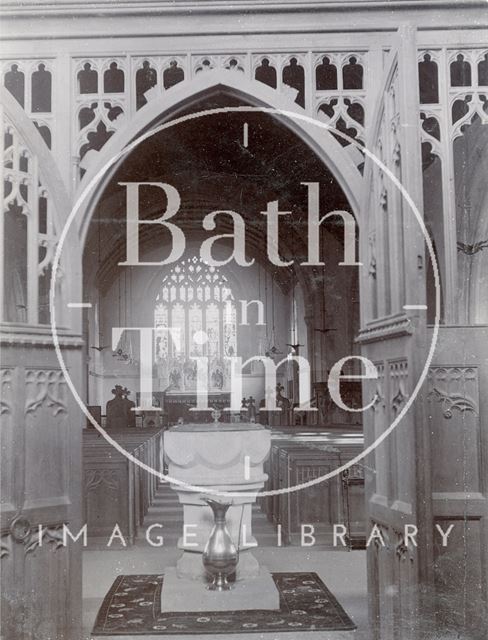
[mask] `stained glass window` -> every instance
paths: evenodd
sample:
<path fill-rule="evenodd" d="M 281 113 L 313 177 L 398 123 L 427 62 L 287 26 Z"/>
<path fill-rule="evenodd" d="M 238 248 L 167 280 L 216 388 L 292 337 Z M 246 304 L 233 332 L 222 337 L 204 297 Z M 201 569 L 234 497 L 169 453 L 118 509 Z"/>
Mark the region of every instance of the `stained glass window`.
<path fill-rule="evenodd" d="M 237 356 L 237 322 L 235 301 L 228 280 L 217 268 L 207 265 L 196 256 L 180 262 L 163 278 L 156 300 L 154 315 L 155 329 L 169 327 L 179 330 L 180 340 L 177 346 L 162 332 L 155 331 L 155 362 L 162 385 L 169 392 L 183 392 L 195 389 L 196 379 L 196 362 L 190 358 L 197 356 L 207 356 L 209 368 L 208 377 L 211 392 L 229 389 L 228 373 L 229 367 L 224 356 Z"/>

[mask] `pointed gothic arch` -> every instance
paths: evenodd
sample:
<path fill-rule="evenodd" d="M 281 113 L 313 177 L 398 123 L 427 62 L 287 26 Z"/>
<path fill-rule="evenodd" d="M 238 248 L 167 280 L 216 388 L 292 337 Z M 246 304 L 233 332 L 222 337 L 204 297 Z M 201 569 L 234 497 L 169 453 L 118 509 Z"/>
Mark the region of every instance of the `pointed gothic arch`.
<path fill-rule="evenodd" d="M 148 130 L 163 118 L 167 121 L 203 98 L 223 91 L 232 96 L 246 101 L 251 106 L 266 108 L 286 113 L 281 117 L 286 126 L 296 133 L 324 163 L 331 172 L 344 192 L 356 217 L 359 215 L 362 183 L 362 177 L 353 161 L 331 132 L 325 128 L 314 126 L 304 110 L 289 99 L 257 81 L 251 81 L 233 71 L 218 69 L 200 74 L 189 82 L 181 82 L 159 98 L 152 101 L 139 111 L 120 129 L 114 134 L 102 149 L 94 164 L 88 169 L 79 186 L 74 199 L 75 204 L 83 197 L 77 217 L 77 225 L 83 246 L 86 240 L 88 226 L 95 207 L 98 196 L 109 179 L 117 162 L 110 164 L 116 156 L 122 153 L 124 148 L 136 139 L 139 134 Z M 100 174 L 96 188 L 86 198 L 84 193 L 90 183 Z M 297 114 L 297 118 L 291 118 L 285 114 Z"/>

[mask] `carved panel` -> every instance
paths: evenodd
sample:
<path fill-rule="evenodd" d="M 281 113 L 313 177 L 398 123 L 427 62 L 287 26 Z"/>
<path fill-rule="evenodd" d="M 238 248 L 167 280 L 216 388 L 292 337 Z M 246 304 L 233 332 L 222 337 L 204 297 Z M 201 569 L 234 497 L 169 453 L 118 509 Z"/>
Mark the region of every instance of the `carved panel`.
<path fill-rule="evenodd" d="M 411 503 L 413 499 L 414 491 L 415 463 L 415 445 L 413 411 L 407 411 L 403 418 L 401 423 L 392 433 L 389 437 L 390 458 L 392 462 L 391 471 L 391 499 L 397 502 L 397 507 L 408 513 L 412 510 Z M 390 409 L 390 422 L 396 419 L 404 407 L 409 395 L 408 362 L 404 358 L 389 362 L 389 387 Z"/>
<path fill-rule="evenodd" d="M 52 95 L 54 80 L 54 60 L 49 58 L 41 59 L 21 59 L 0 61 L 1 84 L 6 87 L 38 128 L 48 147 L 53 145 L 54 124 L 53 116 L 56 106 L 53 102 Z"/>
<path fill-rule="evenodd" d="M 488 608 L 484 586 L 486 566 L 484 562 L 484 554 L 486 543 L 486 534 L 483 529 L 483 524 L 480 519 L 466 517 L 462 519 L 456 518 L 451 519 L 447 518 L 438 519 L 437 523 L 446 533 L 453 524 L 446 546 L 442 546 L 442 538 L 438 533 L 434 533 L 434 594 L 431 600 L 435 605 L 435 614 L 437 625 L 441 628 L 460 629 L 459 637 L 481 640 L 485 634 Z M 463 600 L 462 606 L 459 599 Z"/>
<path fill-rule="evenodd" d="M 364 157 L 360 150 L 347 138 L 351 138 L 363 145 L 365 140 L 366 106 L 365 79 L 366 54 L 353 52 L 328 52 L 315 55 L 313 64 L 315 89 L 315 95 L 314 114 L 346 136 L 336 135 L 337 140 L 346 149 L 361 172 L 364 162 Z"/>
<path fill-rule="evenodd" d="M 44 405 L 52 409 L 52 415 L 56 416 L 60 413 L 67 413 L 66 383 L 62 370 L 45 370 L 37 369 L 26 371 L 26 395 L 25 414 L 32 413 Z"/>
<path fill-rule="evenodd" d="M 370 570 L 377 577 L 372 586 L 376 590 L 373 594 L 373 609 L 376 613 L 375 620 L 378 624 L 377 637 L 392 638 L 396 637 L 396 629 L 401 631 L 401 638 L 407 640 L 415 638 L 418 610 L 417 593 L 410 587 L 416 580 L 417 549 L 413 541 L 405 539 L 405 531 L 401 531 L 394 527 L 389 527 L 380 521 L 372 520 L 371 525 L 374 529 L 375 535 L 368 549 L 371 563 Z"/>
<path fill-rule="evenodd" d="M 328 119 L 335 129 L 365 144 L 367 51 L 334 51 L 323 53 L 305 51 L 260 52 L 240 51 L 190 53 L 173 53 L 165 50 L 158 52 L 138 53 L 134 56 L 113 52 L 113 56 L 99 57 L 73 58 L 72 65 L 73 82 L 75 89 L 72 110 L 73 143 L 72 155 L 75 160 L 77 179 L 82 177 L 107 141 L 128 117 L 181 82 L 186 82 L 206 71 L 220 69 L 240 73 L 249 80 L 262 82 L 304 108 L 310 113 Z M 340 143 L 345 146 L 360 170 L 364 162 L 362 153 L 342 137 L 336 136 Z M 122 90 L 109 89 L 106 82 L 107 74 L 114 74 L 116 84 L 118 74 L 124 77 Z M 332 69 L 335 74 L 335 83 L 330 84 L 327 79 Z M 332 118 L 327 114 L 332 109 Z M 324 65 L 324 59 L 331 61 Z M 39 127 L 46 123 L 38 122 Z"/>
<path fill-rule="evenodd" d="M 48 544 L 52 546 L 54 551 L 64 546 L 63 541 L 63 524 L 47 526 L 32 526 L 28 519 L 22 516 L 19 516 L 12 521 L 9 531 L 2 534 L 1 543 L 1 557 L 6 558 L 10 556 L 12 552 L 12 546 L 15 544 L 22 544 L 26 555 L 33 552 L 39 547 Z"/>
<path fill-rule="evenodd" d="M 128 64 L 125 56 L 113 56 L 104 58 L 85 58 L 73 60 L 73 72 L 76 89 L 74 97 L 73 140 L 73 156 L 79 165 L 78 179 L 82 177 L 90 164 L 94 161 L 100 150 L 117 129 L 124 123 L 127 112 L 128 94 L 130 82 L 128 75 Z"/>
<path fill-rule="evenodd" d="M 162 93 L 190 77 L 190 70 L 188 64 L 188 56 L 182 55 L 151 55 L 147 56 L 135 56 L 131 58 L 132 88 L 133 101 L 131 107 L 132 113 L 141 108 L 151 101 L 162 95 Z"/>
<path fill-rule="evenodd" d="M 480 436 L 478 367 L 434 366 L 429 371 L 427 400 L 429 408 L 429 424 L 435 444 L 435 454 L 432 460 L 433 476 L 433 491 L 442 493 L 480 491 L 481 487 L 480 472 L 481 443 Z"/>
<path fill-rule="evenodd" d="M 1 387 L 0 402 L 0 415 L 12 415 L 12 381 L 13 371 L 12 369 L 2 368 L 0 371 L 0 383 Z"/>
<path fill-rule="evenodd" d="M 403 407 L 408 398 L 408 364 L 406 360 L 398 360 L 389 363 L 390 384 L 390 404 L 392 411 L 392 418 L 397 416 Z"/>
<path fill-rule="evenodd" d="M 392 543 L 390 539 L 390 532 L 388 528 L 374 519 L 371 523 L 371 532 L 373 527 L 378 534 L 373 538 L 368 548 L 370 560 L 370 571 L 374 572 L 377 578 L 373 584 L 372 603 L 372 608 L 377 612 L 376 621 L 379 627 L 377 637 L 386 638 L 394 638 L 394 601 L 391 591 L 393 583 Z"/>
<path fill-rule="evenodd" d="M 113 530 L 114 526 L 118 524 L 127 542 L 132 545 L 134 533 L 143 513 L 143 498 L 145 494 L 145 484 L 141 482 L 141 477 L 137 469 L 122 456 L 118 455 L 109 457 L 104 447 L 91 446 L 84 441 L 84 520 L 88 525 L 88 531 L 89 541 L 109 536 Z"/>
<path fill-rule="evenodd" d="M 429 385 L 428 398 L 433 402 L 440 404 L 443 417 L 450 420 L 457 413 L 471 412 L 478 416 L 478 391 L 477 368 L 473 367 L 431 367 L 429 371 Z"/>
<path fill-rule="evenodd" d="M 49 322 L 49 307 L 48 298 L 50 271 L 57 239 L 57 234 L 52 199 L 42 175 L 43 168 L 9 117 L 3 112 L 1 119 L 2 134 L 4 141 L 3 149 L 4 179 L 0 185 L 4 220 L 4 230 L 6 241 L 3 251 L 9 268 L 4 277 L 4 291 L 0 309 L 0 313 L 5 321 L 22 323 L 45 324 Z"/>
<path fill-rule="evenodd" d="M 57 369 L 27 369 L 25 373 L 25 463 L 30 473 L 26 476 L 25 496 L 26 502 L 33 505 L 47 498 L 51 499 L 55 496 L 63 499 L 68 492 L 69 464 L 69 427 L 67 407 L 67 388 L 62 371 Z M 39 483 L 38 478 L 43 478 L 43 482 Z"/>
<path fill-rule="evenodd" d="M 393 530 L 392 535 L 394 539 L 395 567 L 395 589 L 396 593 L 391 594 L 395 600 L 396 612 L 396 623 L 402 630 L 402 640 L 413 640 L 417 638 L 416 627 L 419 623 L 418 616 L 419 609 L 417 595 L 415 591 L 411 589 L 411 585 L 417 581 L 417 556 L 416 537 L 414 538 L 415 542 L 411 540 L 407 540 L 404 531 Z M 420 626 L 425 629 L 431 628 L 427 621 L 423 620 Z"/>
<path fill-rule="evenodd" d="M 477 147 L 483 141 L 481 125 L 488 123 L 488 61 L 486 49 L 440 47 L 435 50 L 419 50 L 419 66 L 421 97 L 420 115 L 425 188 L 428 189 L 428 169 L 438 156 L 443 168 L 434 175 L 438 186 L 437 209 L 433 213 L 437 220 L 430 220 L 438 254 L 446 256 L 439 266 L 442 271 L 444 313 L 446 321 L 453 324 L 465 322 L 468 314 L 469 300 L 469 288 L 463 284 L 468 280 L 477 280 L 470 275 L 472 257 L 485 248 L 487 239 L 479 233 L 476 223 L 477 217 L 471 215 L 475 190 L 471 184 L 471 167 L 479 166 L 479 158 L 482 153 Z M 455 183 L 455 189 L 448 189 L 447 185 Z M 480 209 L 482 205 L 474 205 L 475 209 Z"/>
<path fill-rule="evenodd" d="M 37 630 L 42 628 L 45 637 L 54 638 L 78 638 L 78 633 L 69 627 L 73 624 L 71 617 L 75 611 L 67 606 L 67 599 L 75 594 L 81 597 L 81 593 L 71 590 L 76 588 L 72 582 L 72 573 L 81 570 L 74 557 L 75 551 L 80 547 L 68 538 L 66 546 L 63 545 L 62 534 L 62 525 L 54 525 L 46 530 L 42 540 L 42 546 L 38 544 L 40 538 L 35 531 L 29 548 L 24 547 L 25 554 L 23 559 L 25 587 L 28 598 L 28 608 L 18 607 L 14 614 L 21 612 L 24 628 Z"/>
<path fill-rule="evenodd" d="M 475 113 L 480 118 L 482 123 L 488 122 L 487 102 L 488 98 L 487 86 L 484 81 L 483 66 L 486 60 L 486 50 L 464 50 L 448 50 L 446 74 L 449 82 L 449 107 L 452 117 L 452 124 L 451 139 L 453 140 L 462 134 L 463 126 L 471 121 Z"/>
<path fill-rule="evenodd" d="M 12 540 L 9 532 L 1 534 L 0 547 L 0 558 L 7 558 L 11 555 L 12 549 Z"/>
<path fill-rule="evenodd" d="M 387 396 L 388 390 L 385 375 L 386 369 L 385 364 L 383 361 L 374 363 L 378 373 L 375 390 L 375 400 L 372 410 L 372 418 L 374 426 L 374 440 L 380 437 L 388 426 L 388 406 Z M 375 448 L 374 453 L 374 466 L 376 473 L 374 477 L 375 487 L 375 493 L 380 496 L 382 501 L 386 502 L 389 494 L 387 478 L 390 465 L 388 443 L 388 438 Z"/>
<path fill-rule="evenodd" d="M 15 447 L 16 430 L 14 416 L 15 408 L 14 385 L 14 370 L 10 368 L 4 368 L 0 370 L 0 441 L 2 452 L 2 461 L 0 471 L 1 475 L 2 499 L 5 509 L 7 504 L 13 505 L 14 501 L 14 493 L 13 489 L 15 468 L 15 461 L 13 456 L 7 454 L 7 452 L 14 451 Z"/>
<path fill-rule="evenodd" d="M 91 469 L 86 471 L 85 480 L 85 492 L 95 491 L 100 486 L 112 491 L 118 491 L 119 485 L 119 481 L 118 472 L 113 470 L 95 470 Z"/>

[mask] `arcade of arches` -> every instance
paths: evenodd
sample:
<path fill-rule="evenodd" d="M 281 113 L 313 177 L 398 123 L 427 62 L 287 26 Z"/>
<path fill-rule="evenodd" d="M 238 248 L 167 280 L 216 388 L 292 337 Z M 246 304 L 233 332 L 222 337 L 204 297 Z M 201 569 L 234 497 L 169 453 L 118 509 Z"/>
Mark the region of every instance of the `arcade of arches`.
<path fill-rule="evenodd" d="M 163 572 L 176 561 L 184 514 L 174 492 L 120 456 L 94 431 L 69 388 L 57 356 L 61 353 L 74 388 L 93 417 L 140 461 L 164 466 L 160 434 L 179 422 L 259 422 L 272 433 L 267 488 L 275 489 L 314 478 L 355 458 L 401 416 L 399 426 L 370 453 L 336 478 L 279 500 L 260 499 L 253 512 L 258 560 L 277 572 L 317 571 L 357 628 L 349 632 L 331 627 L 327 637 L 366 640 L 481 639 L 488 623 L 488 400 L 482 392 L 488 383 L 488 225 L 486 175 L 488 152 L 488 56 L 485 30 L 469 28 L 480 9 L 472 1 L 462 17 L 451 5 L 388 9 L 387 3 L 354 3 L 355 31 L 334 3 L 291 3 L 287 11 L 267 1 L 246 12 L 239 1 L 225 12 L 219 3 L 202 3 L 200 17 L 164 3 L 107 8 L 102 0 L 82 12 L 54 2 L 42 29 L 11 7 L 4 14 L 12 29 L 1 50 L 3 147 L 2 288 L 2 557 L 4 604 L 3 638 L 34 640 L 91 638 L 95 615 L 118 574 Z M 321 214 L 345 210 L 355 222 L 355 264 L 345 259 L 346 218 L 335 214 L 319 224 L 319 264 L 310 264 L 310 213 L 315 207 Z M 127 183 L 151 183 L 139 187 L 138 264 L 127 264 Z M 334 402 L 327 382 L 334 364 L 351 355 L 342 373 L 359 377 L 364 371 L 358 355 L 373 362 L 377 377 L 341 381 L 341 398 L 356 411 L 345 411 Z M 142 327 L 151 327 L 151 409 L 126 410 L 141 403 Z M 164 263 L 174 248 L 174 236 L 157 220 L 170 209 L 170 195 L 161 182 L 179 192 L 178 211 L 170 220 L 184 232 L 185 245 L 175 261 Z M 228 413 L 232 383 L 230 358 L 254 359 L 242 368 L 242 408 Z M 438 264 L 438 278 L 417 220 L 390 178 L 398 179 L 419 208 Z M 300 409 L 300 367 L 293 355 L 309 362 L 312 412 Z M 206 359 L 209 411 L 197 411 L 197 357 Z M 50 287 L 56 250 L 63 241 L 54 291 L 58 354 L 51 334 Z M 163 525 L 164 545 L 151 547 L 145 534 L 155 522 Z M 237 251 L 236 218 L 241 222 L 246 266 L 231 258 Z M 87 523 L 87 537 L 63 545 L 63 524 L 76 533 Z M 280 363 L 272 385 L 256 355 Z M 268 204 L 277 202 L 277 231 L 271 244 Z M 434 338 L 437 342 L 419 393 L 410 405 Z M 202 259 L 202 244 L 219 234 L 212 247 L 213 265 Z M 303 523 L 313 527 L 315 545 L 303 548 Z M 131 146 L 131 142 L 175 118 L 180 120 Z M 62 35 L 68 17 L 75 17 L 70 41 Z M 276 391 L 279 410 L 267 410 L 268 396 Z M 346 531 L 344 543 L 334 536 L 337 523 Z M 121 534 L 106 547 L 116 522 Z M 382 162 L 381 166 L 362 151 L 366 147 Z M 129 327 L 114 340 L 113 327 Z M 272 38 L 262 28 L 269 18 Z M 177 328 L 177 341 L 164 329 Z M 75 204 L 77 215 L 64 227 Z"/>

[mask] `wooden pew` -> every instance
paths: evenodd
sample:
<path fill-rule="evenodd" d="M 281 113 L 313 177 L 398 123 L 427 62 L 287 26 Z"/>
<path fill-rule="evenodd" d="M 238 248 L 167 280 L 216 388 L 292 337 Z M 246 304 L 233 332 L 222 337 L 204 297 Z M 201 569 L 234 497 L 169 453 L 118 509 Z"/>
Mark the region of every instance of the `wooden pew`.
<path fill-rule="evenodd" d="M 300 490 L 281 494 L 279 505 L 279 516 L 282 526 L 283 540 L 290 544 L 301 544 L 302 525 L 313 525 L 314 536 L 319 544 L 332 544 L 333 524 L 345 524 L 345 514 L 341 483 L 339 477 L 335 476 L 330 479 Z M 280 448 L 279 462 L 280 470 L 280 483 L 286 487 L 293 487 L 321 477 L 332 472 L 341 465 L 340 452 L 336 449 L 320 450 L 311 448 L 305 445 L 288 445 Z M 305 531 L 311 531 L 308 526 Z"/>
<path fill-rule="evenodd" d="M 364 502 L 364 468 L 360 462 L 344 472 L 309 488 L 264 498 L 259 501 L 261 508 L 271 522 L 282 527 L 282 539 L 285 544 L 301 544 L 301 524 L 313 525 L 317 544 L 333 545 L 333 524 L 343 524 L 347 528 L 346 541 L 350 548 L 364 548 L 366 537 L 366 528 Z M 272 435 L 272 446 L 266 469 L 269 478 L 264 490 L 274 490 L 293 486 L 324 475 L 354 458 L 363 450 L 362 434 L 330 430 L 302 431 L 295 429 L 281 429 Z"/>
<path fill-rule="evenodd" d="M 117 523 L 128 545 L 133 544 L 139 524 L 140 498 L 138 479 L 138 474 L 133 464 L 123 455 L 118 452 L 111 446 L 103 443 L 84 443 L 83 447 L 84 467 L 84 492 L 83 496 L 84 520 L 88 529 L 88 540 L 90 544 L 101 544 L 106 545 Z"/>
<path fill-rule="evenodd" d="M 117 523 L 128 545 L 133 544 L 138 530 L 154 498 L 158 482 L 156 476 L 142 469 L 119 452 L 96 431 L 90 429 L 83 432 L 84 484 L 84 510 L 88 531 L 89 544 L 106 544 Z M 161 471 L 162 445 L 162 430 L 132 430 L 110 432 L 110 436 L 136 459 L 156 470 Z"/>

